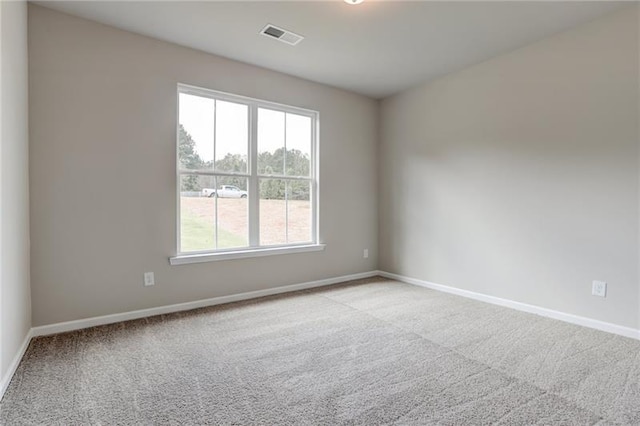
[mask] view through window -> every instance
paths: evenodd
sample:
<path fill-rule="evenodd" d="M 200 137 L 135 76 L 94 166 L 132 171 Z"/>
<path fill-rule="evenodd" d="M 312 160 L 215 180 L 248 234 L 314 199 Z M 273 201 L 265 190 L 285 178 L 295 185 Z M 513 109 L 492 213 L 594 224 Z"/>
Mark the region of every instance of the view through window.
<path fill-rule="evenodd" d="M 179 85 L 178 153 L 179 201 L 179 230 L 178 253 L 191 253 L 225 251 L 272 246 L 302 245 L 316 242 L 316 196 L 315 165 L 317 113 L 310 111 L 188 86 Z"/>

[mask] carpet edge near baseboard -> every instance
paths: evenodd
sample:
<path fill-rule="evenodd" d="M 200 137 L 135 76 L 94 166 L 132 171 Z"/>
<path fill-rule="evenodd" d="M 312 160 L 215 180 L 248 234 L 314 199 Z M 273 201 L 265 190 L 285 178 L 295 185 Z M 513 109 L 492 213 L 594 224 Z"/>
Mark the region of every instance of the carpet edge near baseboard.
<path fill-rule="evenodd" d="M 33 327 L 26 334 L 22 343 L 20 347 L 16 353 L 8 369 L 4 375 L 0 380 L 0 400 L 1 402 L 17 369 L 25 354 L 33 336 Z"/>
<path fill-rule="evenodd" d="M 16 353 L 9 368 L 0 382 L 0 401 L 1 401 L 30 343 L 32 338 L 72 331 L 98 326 L 159 315 L 191 310 L 211 306 L 247 300 L 274 295 L 315 288 L 355 280 L 373 277 L 379 275 L 379 271 L 375 270 L 365 272 L 346 275 L 325 279 L 266 289 L 181 303 L 101 316 L 63 322 L 40 326 L 32 327 L 25 337 L 22 345 Z"/>
<path fill-rule="evenodd" d="M 533 314 L 589 328 L 630 338 L 640 341 L 640 329 L 637 329 L 616 324 L 554 310 L 498 297 L 431 282 L 384 271 L 378 271 L 378 275 L 405 283 L 451 294 L 516 310 Z"/>
<path fill-rule="evenodd" d="M 0 401 L 1 401 L 33 337 L 43 336 L 136 319 L 234 302 L 331 285 L 343 282 L 379 276 L 422 287 L 513 309 L 573 324 L 635 339 L 640 341 L 640 330 L 537 306 L 430 282 L 380 270 L 374 270 L 366 272 L 313 281 L 268 289 L 206 299 L 139 310 L 33 327 L 29 331 L 25 337 L 23 343 L 14 357 L 7 371 L 0 381 Z"/>
<path fill-rule="evenodd" d="M 201 308 L 253 299 L 268 296 L 315 288 L 355 280 L 373 277 L 379 275 L 379 271 L 374 270 L 365 272 L 283 286 L 204 299 L 125 312 L 81 319 L 33 327 L 32 332 L 33 337 L 44 336 L 87 328 L 159 315 L 191 310 Z"/>

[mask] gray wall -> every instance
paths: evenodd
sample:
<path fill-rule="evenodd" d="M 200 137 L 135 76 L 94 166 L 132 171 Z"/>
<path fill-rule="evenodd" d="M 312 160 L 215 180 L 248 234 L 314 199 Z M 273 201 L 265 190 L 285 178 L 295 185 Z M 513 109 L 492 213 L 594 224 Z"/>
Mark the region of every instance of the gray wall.
<path fill-rule="evenodd" d="M 384 100 L 381 107 L 380 178 L 380 269 L 420 279 L 632 327 L 638 326 L 638 234 L 639 230 L 638 185 L 638 17 L 633 5 L 603 18 Z M 610 284 L 606 299 L 591 296 L 591 280 L 605 280 Z"/>
<path fill-rule="evenodd" d="M 632 327 L 640 327 L 639 252 L 639 78 L 638 31 L 640 12 L 630 8 L 379 102 L 350 93 L 122 31 L 30 5 L 30 55 L 32 292 L 34 326 L 212 297 L 379 269 Z M 177 81 L 317 110 L 321 112 L 321 240 L 329 245 L 325 252 L 170 267 L 166 259 L 175 251 L 175 86 Z M 599 300 L 589 294 L 593 279 L 609 281 L 608 298 Z M 142 272 L 155 271 L 157 286 L 142 287 Z M 362 248 L 370 248 L 370 259 L 362 259 Z"/>
<path fill-rule="evenodd" d="M 373 270 L 377 267 L 376 150 L 376 102 L 365 97 L 115 29 L 36 6 L 29 5 L 29 55 L 31 142 L 31 213 L 33 322 L 35 326 L 280 286 Z M 168 257 L 176 253 L 176 195 L 175 168 L 176 84 L 180 82 L 320 111 L 320 240 L 328 245 L 324 252 L 298 254 L 170 267 Z M 142 287 L 143 271 L 155 271 L 156 287 Z M 370 258 L 362 259 L 363 248 L 370 248 Z"/>
<path fill-rule="evenodd" d="M 27 108 L 28 96 L 27 69 L 27 2 L 9 2 L 1 1 L 0 6 L 0 62 L 1 66 L 0 99 L 0 248 L 0 379 L 5 378 L 8 368 L 22 344 L 31 326 L 31 315 L 29 277 L 29 221 L 28 166 L 28 129 Z"/>

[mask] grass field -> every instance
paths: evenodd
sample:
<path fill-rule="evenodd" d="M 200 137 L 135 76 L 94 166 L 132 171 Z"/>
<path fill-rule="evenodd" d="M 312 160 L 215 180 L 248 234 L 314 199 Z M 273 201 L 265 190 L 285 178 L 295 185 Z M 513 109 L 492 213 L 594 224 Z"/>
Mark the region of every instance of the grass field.
<path fill-rule="evenodd" d="M 206 221 L 189 212 L 184 212 L 181 216 L 181 231 L 182 251 L 186 252 L 193 251 L 210 250 L 216 248 L 216 241 L 215 228 L 212 223 Z M 218 232 L 218 239 L 217 243 L 220 248 L 242 247 L 247 245 L 247 238 L 229 232 L 221 228 Z"/>
<path fill-rule="evenodd" d="M 284 200 L 260 200 L 260 245 L 270 245 L 311 241 L 311 216 L 310 203 L 306 201 L 289 201 L 288 205 Z M 181 197 L 181 251 L 184 252 L 216 249 L 216 198 L 194 197 Z M 217 221 L 218 225 L 217 248 L 232 248 L 248 246 L 248 223 L 247 200 L 243 199 L 217 198 Z"/>

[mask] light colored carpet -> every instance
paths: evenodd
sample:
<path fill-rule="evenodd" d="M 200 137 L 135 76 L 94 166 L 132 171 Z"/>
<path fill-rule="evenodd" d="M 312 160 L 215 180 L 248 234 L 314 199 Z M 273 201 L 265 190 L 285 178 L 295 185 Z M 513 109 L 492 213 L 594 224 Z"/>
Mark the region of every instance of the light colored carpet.
<path fill-rule="evenodd" d="M 380 278 L 375 278 L 331 287 L 82 330 L 33 340 L 0 406 L 0 423 L 7 425 L 72 425 L 333 424 L 543 425 L 558 424 L 579 425 L 640 424 L 640 342 L 536 316 Z"/>

